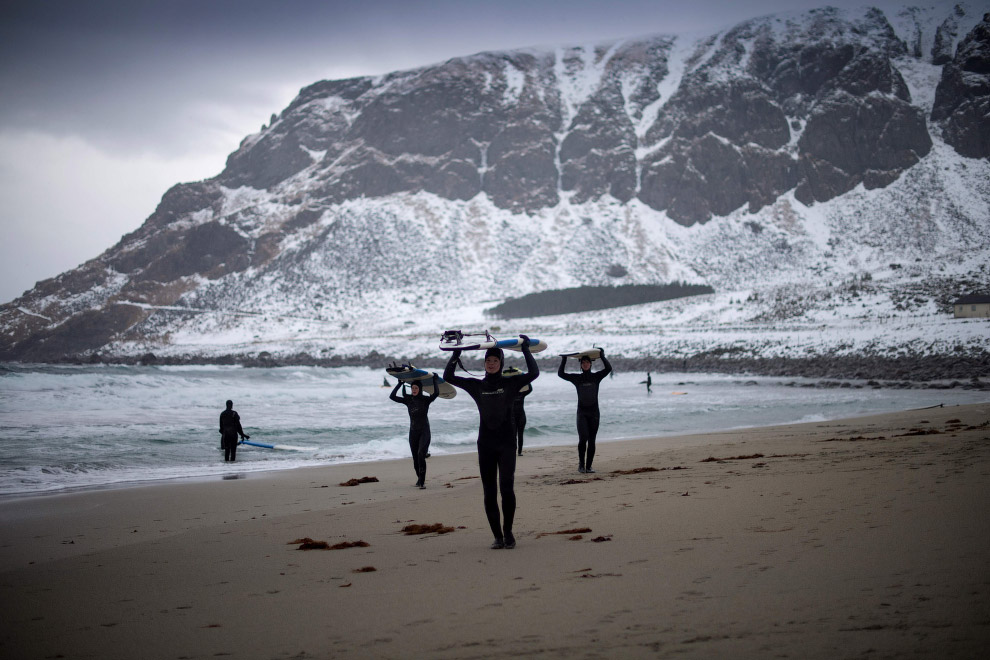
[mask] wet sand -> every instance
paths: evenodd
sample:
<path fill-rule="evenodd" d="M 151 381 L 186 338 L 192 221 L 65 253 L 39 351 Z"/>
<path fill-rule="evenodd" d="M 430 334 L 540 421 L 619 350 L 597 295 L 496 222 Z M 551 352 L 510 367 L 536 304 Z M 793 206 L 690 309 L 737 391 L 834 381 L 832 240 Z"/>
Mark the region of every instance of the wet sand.
<path fill-rule="evenodd" d="M 657 438 L 599 444 L 595 475 L 576 473 L 576 448 L 558 447 L 530 449 L 517 462 L 516 550 L 491 550 L 474 454 L 431 457 L 426 490 L 415 489 L 411 459 L 250 475 L 237 479 L 177 483 L 0 500 L 0 656 L 7 658 L 325 658 L 666 657 L 709 658 L 982 657 L 990 638 L 990 403 L 704 435 L 708 444 L 670 450 L 676 440 Z M 329 544 L 367 543 L 337 550 L 299 550 L 297 540 L 308 538 Z M 403 534 L 406 525 L 437 523 L 453 529 L 447 533 Z M 366 475 L 379 480 L 348 487 L 337 485 Z"/>

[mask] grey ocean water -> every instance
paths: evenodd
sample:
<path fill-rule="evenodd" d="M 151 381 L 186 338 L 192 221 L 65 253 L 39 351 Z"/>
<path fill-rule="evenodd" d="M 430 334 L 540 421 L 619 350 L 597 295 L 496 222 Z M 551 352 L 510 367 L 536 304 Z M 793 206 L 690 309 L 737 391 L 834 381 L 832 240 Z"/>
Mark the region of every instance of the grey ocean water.
<path fill-rule="evenodd" d="M 208 366 L 161 367 L 85 366 L 30 366 L 0 365 L 0 495 L 27 494 L 182 478 L 215 477 L 259 471 L 408 457 L 406 409 L 388 400 L 389 389 L 382 387 L 384 371 L 365 368 L 290 367 L 266 369 Z M 961 390 L 814 388 L 810 380 L 689 374 L 652 374 L 653 394 L 647 394 L 643 373 L 618 373 L 601 383 L 602 420 L 599 442 L 648 436 L 660 436 L 836 418 L 944 404 L 952 405 L 987 401 L 986 393 Z M 526 443 L 529 447 L 576 444 L 574 425 L 575 395 L 573 385 L 556 377 L 556 363 L 547 363 L 525 404 L 528 420 Z M 476 409 L 470 398 L 461 392 L 454 400 L 437 400 L 430 409 L 434 455 L 473 451 L 478 421 Z M 231 399 L 253 441 L 298 447 L 299 451 L 279 451 L 241 446 L 236 464 L 224 464 L 219 447 L 218 418 L 226 399 Z M 604 468 L 610 450 L 600 447 L 598 461 Z M 700 437 L 683 442 L 705 442 Z"/>

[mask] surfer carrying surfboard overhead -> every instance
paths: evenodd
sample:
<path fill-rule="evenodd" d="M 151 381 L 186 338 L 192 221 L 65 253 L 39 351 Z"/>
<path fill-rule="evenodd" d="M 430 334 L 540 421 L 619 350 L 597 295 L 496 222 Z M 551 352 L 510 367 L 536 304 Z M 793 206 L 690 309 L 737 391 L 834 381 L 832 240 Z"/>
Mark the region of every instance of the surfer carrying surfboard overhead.
<path fill-rule="evenodd" d="M 417 478 L 416 486 L 425 489 L 426 459 L 431 441 L 431 431 L 428 416 L 429 407 L 439 396 L 440 389 L 437 374 L 433 373 L 433 384 L 432 393 L 427 396 L 423 395 L 421 384 L 417 381 L 411 382 L 411 396 L 397 396 L 398 389 L 403 386 L 404 382 L 400 380 L 390 394 L 390 399 L 407 407 L 410 419 L 409 442 Z"/>
<path fill-rule="evenodd" d="M 595 454 L 595 443 L 600 421 L 600 414 L 598 402 L 599 383 L 613 370 L 605 355 L 604 349 L 597 348 L 590 351 L 562 356 L 557 376 L 574 384 L 576 388 L 578 398 L 577 419 L 579 466 L 579 473 L 593 473 L 592 464 Z M 565 368 L 568 357 L 578 357 L 581 371 L 579 374 L 565 373 Z M 593 352 L 602 360 L 604 368 L 597 372 L 591 372 Z"/>
<path fill-rule="evenodd" d="M 526 373 L 510 377 L 503 377 L 504 355 L 501 348 L 491 347 L 486 350 L 484 363 L 485 375 L 483 379 L 456 376 L 454 372 L 462 351 L 454 348 L 443 375 L 444 380 L 462 389 L 470 395 L 478 407 L 480 420 L 477 443 L 480 474 L 483 487 L 485 511 L 494 539 L 491 549 L 512 549 L 517 544 L 512 531 L 516 502 L 514 491 L 514 475 L 516 459 L 516 425 L 513 414 L 514 403 L 521 389 L 539 376 L 539 368 L 530 350 L 530 338 L 520 334 L 522 352 L 526 362 Z M 498 503 L 499 492 L 502 499 L 501 521 Z"/>

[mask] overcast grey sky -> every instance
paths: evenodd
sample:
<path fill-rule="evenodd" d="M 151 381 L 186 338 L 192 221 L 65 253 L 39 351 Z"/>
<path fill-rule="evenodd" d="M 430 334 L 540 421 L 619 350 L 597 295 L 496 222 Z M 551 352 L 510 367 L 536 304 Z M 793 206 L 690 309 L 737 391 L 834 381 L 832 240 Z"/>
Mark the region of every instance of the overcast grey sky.
<path fill-rule="evenodd" d="M 39 281 L 66 271 L 97 255 L 145 221 L 169 186 L 218 174 L 243 137 L 257 130 L 292 100 L 301 87 L 317 81 L 401 70 L 487 50 L 594 42 L 637 35 L 719 29 L 744 19 L 768 13 L 823 6 L 860 6 L 869 0 L 500 0 L 486 1 L 458 0 L 3 0 L 0 11 L 0 303 L 10 301 Z"/>

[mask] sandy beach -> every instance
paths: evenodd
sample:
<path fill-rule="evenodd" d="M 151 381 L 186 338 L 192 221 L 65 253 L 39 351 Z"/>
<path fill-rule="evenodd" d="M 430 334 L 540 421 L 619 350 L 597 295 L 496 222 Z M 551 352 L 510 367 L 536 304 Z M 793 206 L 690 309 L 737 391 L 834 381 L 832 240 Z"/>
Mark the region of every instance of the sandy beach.
<path fill-rule="evenodd" d="M 411 460 L 358 464 L 0 501 L 0 655 L 4 658 L 468 658 L 523 657 L 982 658 L 990 636 L 990 403 L 931 409 L 844 420 L 706 434 L 704 443 L 681 449 L 668 437 L 599 444 L 595 475 L 577 474 L 573 447 L 536 448 L 517 459 L 517 549 L 491 550 L 474 454 L 431 457 L 426 490 L 415 489 Z M 354 546 L 333 550 L 299 550 L 304 538 Z M 403 527 L 438 523 L 448 532 L 405 535 Z M 367 476 L 379 479 L 352 487 L 338 484 Z"/>

